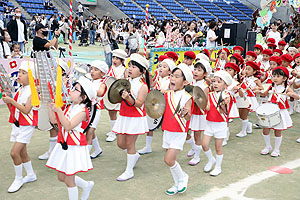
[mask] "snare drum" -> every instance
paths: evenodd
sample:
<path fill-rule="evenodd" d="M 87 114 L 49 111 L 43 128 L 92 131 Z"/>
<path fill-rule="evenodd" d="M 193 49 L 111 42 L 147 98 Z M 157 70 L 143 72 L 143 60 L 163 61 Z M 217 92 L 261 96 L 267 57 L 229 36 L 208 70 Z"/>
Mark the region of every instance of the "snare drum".
<path fill-rule="evenodd" d="M 281 120 L 280 113 L 280 109 L 278 105 L 276 104 L 270 103 L 266 103 L 259 106 L 256 111 L 256 114 L 258 118 L 258 122 L 262 127 L 267 128 L 271 128 L 279 124 L 280 124 Z"/>
<path fill-rule="evenodd" d="M 294 106 L 294 108 L 295 112 L 300 113 L 300 101 L 295 101 Z"/>
<path fill-rule="evenodd" d="M 250 103 L 248 97 L 244 96 L 245 97 L 240 97 L 238 94 L 234 97 L 236 98 L 236 102 L 237 108 L 250 108 Z"/>
<path fill-rule="evenodd" d="M 154 119 L 150 117 L 147 115 L 146 114 L 149 129 L 150 131 L 154 131 L 155 130 L 161 125 L 162 121 L 163 118 L 161 117 L 157 119 Z"/>

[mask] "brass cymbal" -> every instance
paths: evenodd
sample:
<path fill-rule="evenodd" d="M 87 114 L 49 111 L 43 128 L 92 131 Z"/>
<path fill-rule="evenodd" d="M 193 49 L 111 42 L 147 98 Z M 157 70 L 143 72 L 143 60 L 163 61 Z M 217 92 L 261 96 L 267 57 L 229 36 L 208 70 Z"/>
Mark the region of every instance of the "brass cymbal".
<path fill-rule="evenodd" d="M 103 99 L 104 105 L 107 110 L 112 110 L 116 108 L 117 106 L 117 104 L 112 104 L 108 99 L 108 91 L 111 86 L 113 83 L 114 82 L 116 81 L 116 78 L 112 77 L 108 77 L 105 82 L 107 88 L 105 93 L 103 97 Z"/>
<path fill-rule="evenodd" d="M 160 91 L 156 90 L 152 90 L 147 94 L 145 102 L 145 109 L 148 116 L 152 118 L 156 119 L 160 118 L 163 114 L 165 110 L 166 105 L 166 101 L 164 96 Z"/>
<path fill-rule="evenodd" d="M 193 96 L 192 94 L 195 103 L 199 108 L 204 109 L 206 108 L 207 104 L 207 99 L 205 94 L 203 90 L 198 86 L 194 86 L 193 91 Z"/>
<path fill-rule="evenodd" d="M 121 103 L 123 99 L 122 100 L 121 93 L 123 90 L 127 90 L 129 92 L 131 87 L 130 82 L 126 79 L 119 79 L 112 83 L 112 84 L 108 91 L 108 99 L 111 103 L 115 104 L 117 103 Z"/>

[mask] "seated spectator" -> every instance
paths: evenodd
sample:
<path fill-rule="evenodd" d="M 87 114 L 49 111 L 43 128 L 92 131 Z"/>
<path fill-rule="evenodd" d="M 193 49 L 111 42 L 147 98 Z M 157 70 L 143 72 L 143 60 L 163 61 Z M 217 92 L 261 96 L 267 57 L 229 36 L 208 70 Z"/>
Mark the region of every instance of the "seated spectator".
<path fill-rule="evenodd" d="M 192 38 L 190 34 L 186 34 L 184 37 L 184 42 L 183 47 L 193 47 L 193 45 L 191 43 Z"/>
<path fill-rule="evenodd" d="M 48 10 L 49 8 L 50 10 L 50 7 L 49 0 L 45 0 L 44 4 L 44 8 Z"/>

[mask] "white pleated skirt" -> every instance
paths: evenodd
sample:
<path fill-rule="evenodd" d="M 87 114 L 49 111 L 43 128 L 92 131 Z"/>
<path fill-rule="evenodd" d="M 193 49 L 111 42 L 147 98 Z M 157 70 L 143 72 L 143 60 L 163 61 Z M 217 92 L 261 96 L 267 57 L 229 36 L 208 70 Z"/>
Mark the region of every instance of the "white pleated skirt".
<path fill-rule="evenodd" d="M 256 97 L 248 97 L 248 98 L 250 102 L 250 112 L 256 112 L 256 110 L 259 105 Z"/>
<path fill-rule="evenodd" d="M 198 115 L 192 114 L 189 126 L 189 129 L 193 131 L 204 131 L 206 127 L 206 115 Z"/>
<path fill-rule="evenodd" d="M 128 117 L 119 115 L 117 119 L 115 124 L 112 130 L 112 132 L 119 134 L 136 135 L 141 135 L 149 132 L 149 129 L 147 120 L 146 116 L 142 117 Z"/>
<path fill-rule="evenodd" d="M 73 175 L 79 172 L 86 172 L 93 169 L 93 167 L 88 149 L 88 147 L 86 146 L 68 145 L 68 149 L 67 150 L 63 150 L 61 144 L 57 143 L 54 148 L 46 164 L 47 167 L 54 169 L 59 172 L 63 173 L 67 175 Z"/>
<path fill-rule="evenodd" d="M 281 122 L 277 125 L 272 128 L 272 129 L 277 130 L 285 130 L 293 126 L 292 120 L 289 114 L 288 109 L 280 109 L 279 114 L 280 112 Z"/>
<path fill-rule="evenodd" d="M 239 114 L 237 104 L 235 103 L 233 103 L 230 111 L 229 116 L 230 119 L 239 118 Z"/>

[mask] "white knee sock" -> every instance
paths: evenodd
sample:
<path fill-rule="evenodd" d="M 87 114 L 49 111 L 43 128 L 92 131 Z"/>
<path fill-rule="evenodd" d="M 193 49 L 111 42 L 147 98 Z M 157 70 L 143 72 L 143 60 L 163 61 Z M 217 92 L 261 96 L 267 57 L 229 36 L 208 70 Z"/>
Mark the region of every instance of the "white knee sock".
<path fill-rule="evenodd" d="M 230 135 L 230 131 L 228 126 L 227 129 L 227 136 L 226 140 L 229 140 Z"/>
<path fill-rule="evenodd" d="M 185 175 L 180 165 L 176 160 L 175 163 L 171 168 L 170 166 L 170 170 L 172 170 L 178 179 L 178 180 L 182 180 L 183 179 Z"/>
<path fill-rule="evenodd" d="M 248 125 L 248 119 L 244 120 L 242 120 L 242 132 L 245 133 L 246 133 Z"/>
<path fill-rule="evenodd" d="M 174 181 L 174 185 L 177 186 L 178 186 L 178 179 L 177 175 L 173 169 L 173 168 L 175 165 L 171 167 L 170 166 L 170 170 Z"/>
<path fill-rule="evenodd" d="M 272 147 L 270 141 L 270 135 L 263 135 L 266 146 L 267 147 L 269 148 Z"/>
<path fill-rule="evenodd" d="M 15 179 L 22 179 L 22 169 L 23 165 L 21 164 L 19 165 L 14 165 L 15 173 Z"/>
<path fill-rule="evenodd" d="M 55 146 L 57 142 L 57 136 L 55 137 L 50 137 L 49 140 L 49 148 L 48 152 L 51 153 Z"/>
<path fill-rule="evenodd" d="M 276 152 L 280 152 L 280 150 L 279 150 L 282 140 L 282 136 L 280 137 L 275 137 L 275 144 L 274 151 Z"/>
<path fill-rule="evenodd" d="M 196 145 L 195 143 L 195 147 L 194 152 L 195 150 L 194 158 L 198 159 L 200 157 L 200 153 L 202 149 L 202 146 L 200 145 Z"/>
<path fill-rule="evenodd" d="M 88 181 L 86 181 L 78 176 L 75 176 L 75 183 L 78 187 L 83 188 L 85 188 L 89 186 Z"/>
<path fill-rule="evenodd" d="M 219 168 L 221 169 L 221 166 L 223 158 L 223 154 L 221 155 L 216 155 L 216 166 L 214 167 Z"/>
<path fill-rule="evenodd" d="M 88 145 L 87 144 L 88 148 L 89 154 L 92 148 L 92 145 Z"/>
<path fill-rule="evenodd" d="M 96 151 L 101 152 L 102 150 L 98 141 L 97 135 L 92 141 L 92 144 L 95 150 Z"/>
<path fill-rule="evenodd" d="M 146 136 L 146 147 L 147 149 L 151 149 L 152 140 L 152 136 Z"/>
<path fill-rule="evenodd" d="M 215 159 L 212 154 L 211 149 L 209 149 L 209 150 L 205 152 L 204 150 L 204 152 L 207 157 L 209 161 L 213 161 Z"/>
<path fill-rule="evenodd" d="M 132 174 L 134 173 L 133 170 L 134 166 L 136 163 L 136 154 L 127 154 L 127 162 L 126 171 L 128 174 Z"/>
<path fill-rule="evenodd" d="M 295 110 L 294 109 L 294 101 L 291 101 L 289 102 L 290 110 L 291 111 Z"/>
<path fill-rule="evenodd" d="M 110 120 L 111 127 L 111 131 L 112 130 L 116 122 L 116 120 Z"/>
<path fill-rule="evenodd" d="M 188 140 L 186 140 L 186 143 L 190 144 L 193 150 L 194 150 L 195 146 L 195 141 L 193 137 L 192 137 Z"/>
<path fill-rule="evenodd" d="M 28 176 L 33 175 L 36 173 L 34 173 L 31 161 L 27 161 L 29 162 L 23 163 L 23 165 L 26 171 L 27 175 L 30 175 Z"/>
<path fill-rule="evenodd" d="M 73 187 L 68 187 L 68 192 L 69 200 L 78 200 L 78 190 L 77 186 Z"/>

